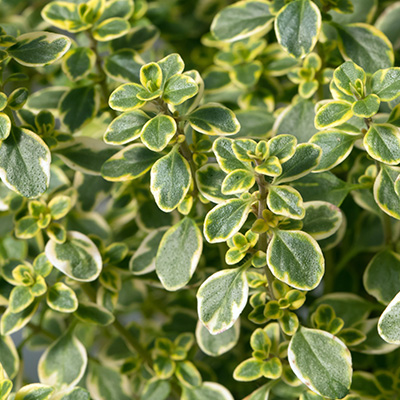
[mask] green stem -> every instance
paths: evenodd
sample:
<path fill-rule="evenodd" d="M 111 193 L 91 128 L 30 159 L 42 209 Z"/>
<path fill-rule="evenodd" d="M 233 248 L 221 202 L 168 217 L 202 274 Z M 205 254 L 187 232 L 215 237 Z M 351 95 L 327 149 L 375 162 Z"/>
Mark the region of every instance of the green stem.
<path fill-rule="evenodd" d="M 152 366 L 152 360 L 150 355 L 147 351 L 135 337 L 116 319 L 115 320 L 112 325 L 121 335 L 126 341 L 131 348 L 138 353 L 141 358 L 150 366 Z M 94 290 L 90 286 L 86 284 L 82 284 L 81 287 L 92 301 L 95 301 L 95 295 Z"/>
<path fill-rule="evenodd" d="M 256 179 L 258 186 L 259 190 L 258 211 L 258 218 L 261 219 L 263 218 L 263 212 L 266 208 L 267 188 L 266 182 L 264 176 L 257 174 Z M 268 284 L 267 289 L 271 300 L 276 300 L 272 289 L 272 285 L 274 278 L 267 264 L 264 268 Z M 267 247 L 268 243 L 267 233 L 265 232 L 259 235 L 257 247 L 260 251 L 266 252 Z"/>
<path fill-rule="evenodd" d="M 121 335 L 127 342 L 128 346 L 129 344 L 149 366 L 152 367 L 153 363 L 152 359 L 149 353 L 133 335 L 116 319 L 114 320 L 113 326 Z"/>
<path fill-rule="evenodd" d="M 188 142 L 187 144 L 186 138 L 180 145 L 180 150 L 182 154 L 188 162 L 191 170 L 193 184 L 194 188 L 192 194 L 195 199 L 197 195 L 198 194 L 198 190 L 195 178 L 196 174 L 196 168 L 193 159 L 193 154 L 189 147 Z"/>
<path fill-rule="evenodd" d="M 96 58 L 96 66 L 100 79 L 98 82 L 99 83 L 104 103 L 108 105 L 108 101 L 110 93 L 108 86 L 106 81 L 107 77 L 103 70 L 102 66 L 101 57 L 97 49 L 97 42 L 93 37 L 91 33 L 87 32 L 90 42 L 91 48 L 95 54 Z M 116 111 L 108 107 L 108 112 L 112 118 L 118 117 Z"/>

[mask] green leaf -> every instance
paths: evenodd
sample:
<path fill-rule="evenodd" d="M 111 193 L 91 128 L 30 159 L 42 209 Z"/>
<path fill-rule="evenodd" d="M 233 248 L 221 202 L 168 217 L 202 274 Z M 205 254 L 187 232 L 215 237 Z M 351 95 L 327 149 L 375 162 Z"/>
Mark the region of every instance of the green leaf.
<path fill-rule="evenodd" d="M 137 52 L 131 49 L 122 49 L 112 53 L 104 59 L 104 70 L 107 75 L 113 79 L 118 81 L 127 82 L 140 83 L 140 70 L 143 64 L 143 61 Z"/>
<path fill-rule="evenodd" d="M 151 231 L 141 243 L 137 250 L 135 252 L 130 260 L 129 267 L 130 271 L 135 275 L 141 275 L 146 274 L 155 270 L 156 266 L 156 257 L 159 246 L 162 239 L 165 233 L 165 228 L 162 228 L 158 230 Z"/>
<path fill-rule="evenodd" d="M 237 343 L 239 339 L 240 331 L 240 319 L 238 319 L 232 327 L 228 329 L 223 332 L 216 335 L 212 335 L 202 323 L 198 321 L 196 329 L 196 341 L 202 352 L 208 355 L 213 357 L 217 357 L 225 353 L 234 348 Z"/>
<path fill-rule="evenodd" d="M 250 63 L 235 65 L 230 73 L 230 77 L 233 82 L 239 86 L 243 88 L 250 88 L 256 85 L 263 71 L 263 64 L 257 60 Z"/>
<path fill-rule="evenodd" d="M 318 40 L 322 22 L 321 14 L 318 7 L 311 0 L 295 0 L 283 7 L 278 14 L 275 21 L 275 32 L 279 43 L 287 52 L 297 58 L 301 58 L 312 51 Z M 290 25 L 290 29 L 286 28 Z"/>
<path fill-rule="evenodd" d="M 120 86 L 111 93 L 109 100 L 109 106 L 113 109 L 117 111 L 123 111 L 121 112 L 130 111 L 142 107 L 145 103 L 145 102 L 137 98 L 137 94 L 142 91 L 143 91 L 143 87 L 141 85 L 134 83 L 128 83 Z"/>
<path fill-rule="evenodd" d="M 351 189 L 350 185 L 336 177 L 332 172 L 323 172 L 316 174 L 311 174 L 292 183 L 292 186 L 296 188 L 300 193 L 304 201 L 324 200 L 336 206 L 340 206 L 343 201 Z"/>
<path fill-rule="evenodd" d="M 245 38 L 259 33 L 268 31 L 272 23 L 274 17 L 271 12 L 268 4 L 263 1 L 239 1 L 232 5 L 224 8 L 215 16 L 211 26 L 211 32 L 216 40 L 230 42 Z"/>
<path fill-rule="evenodd" d="M 169 104 L 176 105 L 182 104 L 182 103 L 196 95 L 198 92 L 198 86 L 194 79 L 187 75 L 184 74 L 180 75 L 175 75 L 166 81 L 162 97 L 165 102 Z"/>
<path fill-rule="evenodd" d="M 14 110 L 20 110 L 26 102 L 28 97 L 28 89 L 24 88 L 18 88 L 11 93 L 8 98 L 8 107 L 9 107 Z"/>
<path fill-rule="evenodd" d="M 339 36 L 339 49 L 342 55 L 345 60 L 351 60 L 362 68 L 368 73 L 373 73 L 380 69 L 392 67 L 394 62 L 394 56 L 392 46 L 390 42 L 385 35 L 376 28 L 370 25 L 363 23 L 355 23 L 347 25 L 335 25 Z"/>
<path fill-rule="evenodd" d="M 24 386 L 18 390 L 15 396 L 15 400 L 50 400 L 54 391 L 52 387 L 46 385 L 38 384 L 31 384 Z"/>
<path fill-rule="evenodd" d="M 369 263 L 364 273 L 363 278 L 364 288 L 370 295 L 375 297 L 380 302 L 386 305 L 395 297 L 399 290 L 400 276 L 400 255 L 390 250 L 386 249 L 376 254 Z"/>
<path fill-rule="evenodd" d="M 355 92 L 358 92 L 358 89 L 363 87 L 366 83 L 366 75 L 363 69 L 353 62 L 351 61 L 347 61 L 335 69 L 333 76 L 333 81 L 337 88 L 344 92 L 346 94 L 354 99 Z M 364 93 L 358 93 L 361 95 Z"/>
<path fill-rule="evenodd" d="M 209 243 L 214 243 L 223 242 L 227 240 L 237 233 L 246 221 L 251 208 L 251 206 L 254 201 L 251 199 L 231 199 L 217 205 L 207 214 L 204 223 L 204 236 Z"/>
<path fill-rule="evenodd" d="M 319 146 L 322 150 L 322 155 L 318 165 L 313 171 L 316 172 L 320 172 L 330 170 L 345 160 L 350 154 L 353 148 L 355 141 L 360 137 L 357 135 L 352 135 L 339 130 L 333 129 L 335 130 L 325 130 L 314 135 L 309 142 Z"/>
<path fill-rule="evenodd" d="M 69 330 L 64 335 L 59 338 L 47 348 L 40 358 L 38 366 L 38 370 L 39 378 L 41 383 L 61 389 L 75 386 L 83 376 L 85 372 L 87 364 L 87 355 L 85 347 Z"/>
<path fill-rule="evenodd" d="M 275 230 L 267 249 L 267 262 L 270 269 L 276 278 L 297 289 L 304 290 L 311 290 L 318 286 L 324 274 L 324 260 L 322 252 L 317 242 L 311 236 L 304 232 L 298 231 L 291 231 Z"/>
<path fill-rule="evenodd" d="M 371 94 L 366 97 L 353 103 L 352 108 L 353 114 L 361 118 L 369 118 L 375 115 L 379 111 L 380 101 L 379 97 L 373 94 Z"/>
<path fill-rule="evenodd" d="M 86 324 L 93 324 L 102 326 L 106 326 L 114 322 L 115 318 L 113 314 L 105 308 L 95 303 L 88 303 L 80 302 L 78 308 L 74 314 L 81 321 Z"/>
<path fill-rule="evenodd" d="M 161 155 L 155 152 L 149 150 L 142 144 L 135 143 L 128 146 L 107 160 L 101 169 L 102 175 L 107 181 L 122 181 L 135 179 L 145 174 L 160 157 Z"/>
<path fill-rule="evenodd" d="M 160 354 L 155 357 L 154 364 L 154 370 L 156 374 L 157 377 L 161 379 L 168 379 L 172 377 L 174 373 L 176 368 L 176 364 L 175 361 L 170 359 L 170 357 L 163 355 Z"/>
<path fill-rule="evenodd" d="M 21 35 L 17 38 L 17 42 L 12 46 L 7 49 L 8 54 L 19 63 L 25 66 L 32 67 L 39 67 L 51 64 L 59 59 L 67 52 L 71 45 L 70 39 L 63 35 L 47 32 L 32 32 Z"/>
<path fill-rule="evenodd" d="M 286 134 L 279 134 L 268 141 L 268 145 L 269 157 L 277 157 L 282 164 L 287 161 L 294 155 L 296 150 L 297 140 L 295 136 Z"/>
<path fill-rule="evenodd" d="M 1 92 L 0 95 L 0 111 L 3 111 L 7 105 L 7 95 L 5 93 Z"/>
<path fill-rule="evenodd" d="M 155 152 L 159 152 L 163 150 L 168 144 L 176 132 L 177 126 L 175 121 L 172 117 L 165 115 L 160 114 L 145 123 L 141 132 L 141 138 L 142 142 L 146 145 L 146 147 Z"/>
<path fill-rule="evenodd" d="M 386 69 L 381 69 L 374 73 L 371 79 L 371 91 L 376 95 L 383 101 L 391 101 L 397 98 L 400 94 L 400 68 L 388 68 Z"/>
<path fill-rule="evenodd" d="M 71 139 L 59 145 L 52 150 L 68 167 L 74 170 L 79 171 L 85 174 L 94 175 L 100 175 L 103 164 L 119 150 L 117 148 L 107 145 L 102 140 L 84 136 L 76 136 Z"/>
<path fill-rule="evenodd" d="M 342 124 L 348 120 L 353 116 L 352 104 L 346 101 L 340 100 L 331 100 L 326 103 L 319 108 L 316 114 L 315 119 L 315 125 L 317 129 L 322 129 L 331 128 L 336 126 Z"/>
<path fill-rule="evenodd" d="M 38 307 L 39 303 L 33 302 L 30 306 L 26 308 L 22 311 L 18 313 L 12 313 L 8 308 L 3 314 L 1 320 L 0 326 L 0 330 L 2 335 L 10 335 L 13 333 L 18 331 L 24 327 L 31 319 L 35 313 Z"/>
<path fill-rule="evenodd" d="M 9 308 L 10 312 L 15 313 L 13 314 L 19 313 L 31 305 L 35 298 L 30 288 L 26 286 L 17 286 L 10 292 L 9 304 Z"/>
<path fill-rule="evenodd" d="M 41 229 L 38 223 L 38 219 L 36 217 L 26 216 L 16 221 L 15 228 L 15 234 L 17 238 L 24 239 L 29 239 L 35 236 L 40 230 Z"/>
<path fill-rule="evenodd" d="M 142 396 L 141 396 L 140 400 L 166 400 L 169 395 L 171 389 L 170 385 L 168 381 L 156 378 L 151 378 L 153 379 L 148 380 L 143 390 Z"/>
<path fill-rule="evenodd" d="M 183 72 L 185 66 L 184 62 L 179 54 L 174 53 L 165 57 L 161 60 L 156 63 L 161 67 L 162 73 L 162 88 L 169 79 L 174 76 Z"/>
<path fill-rule="evenodd" d="M 49 240 L 45 248 L 45 252 L 48 259 L 56 268 L 66 275 L 74 280 L 84 282 L 89 282 L 97 279 L 102 269 L 102 259 L 99 251 L 93 242 L 85 235 L 76 231 L 70 231 L 67 235 L 67 239 L 63 244 L 58 243 L 53 240 Z"/>
<path fill-rule="evenodd" d="M 400 8 L 398 3 L 393 3 L 393 4 L 385 8 L 385 9 L 380 15 L 376 21 L 375 26 L 386 35 L 393 44 L 396 51 L 399 47 L 398 38 L 399 27 L 397 24 L 398 17 L 400 16 Z"/>
<path fill-rule="evenodd" d="M 180 115 L 187 115 L 196 108 L 199 104 L 203 97 L 204 89 L 204 82 L 202 77 L 198 71 L 194 70 L 189 70 L 191 71 L 184 72 L 183 75 L 188 76 L 193 79 L 196 84 L 198 88 L 197 94 L 189 99 L 178 105 L 174 105 L 170 104 L 169 107 L 170 111 L 175 113 L 176 112 Z M 172 73 L 174 71 L 168 71 L 168 73 Z"/>
<path fill-rule="evenodd" d="M 187 118 L 189 123 L 193 129 L 204 134 L 215 136 L 222 135 L 235 135 L 240 129 L 240 125 L 234 113 L 229 109 L 217 103 L 209 103 L 199 107 L 190 114 Z"/>
<path fill-rule="evenodd" d="M 248 285 L 246 275 L 246 266 L 232 269 L 226 269 L 213 274 L 201 285 L 197 293 L 199 319 L 205 326 L 211 334 L 215 335 L 223 332 L 232 327 L 246 305 L 248 296 Z"/>
<path fill-rule="evenodd" d="M 78 11 L 78 4 L 72 3 L 65 1 L 53 1 L 44 7 L 41 13 L 42 18 L 50 24 L 58 28 L 72 32 L 79 32 L 88 29 L 90 26 L 90 24 L 84 22 L 80 17 Z"/>
<path fill-rule="evenodd" d="M 256 152 L 257 148 L 257 144 L 254 140 L 250 139 L 237 139 L 233 141 L 232 142 L 232 149 L 237 159 L 244 162 L 249 162 L 253 161 L 253 157 L 252 157 Z"/>
<path fill-rule="evenodd" d="M 366 150 L 371 157 L 386 164 L 395 165 L 400 163 L 400 134 L 399 129 L 389 124 L 372 124 L 364 138 L 363 142 Z"/>
<path fill-rule="evenodd" d="M 20 364 L 19 356 L 16 348 L 13 341 L 10 336 L 0 336 L 0 362 L 5 371 L 6 371 L 7 375 L 10 379 L 14 379 L 18 372 Z"/>
<path fill-rule="evenodd" d="M 75 81 L 81 79 L 85 77 L 90 73 L 94 66 L 96 61 L 96 56 L 94 52 L 89 48 L 82 47 L 78 47 L 69 51 L 63 59 L 62 68 L 64 72 L 70 80 Z"/>
<path fill-rule="evenodd" d="M 278 215 L 282 215 L 289 218 L 296 219 L 303 219 L 305 215 L 305 210 L 303 205 L 303 201 L 300 194 L 294 189 L 289 186 L 270 186 L 268 192 L 267 201 L 268 207 L 273 213 Z"/>
<path fill-rule="evenodd" d="M 177 367 L 175 372 L 176 376 L 181 384 L 190 387 L 197 387 L 201 385 L 202 381 L 201 376 L 199 372 L 192 362 L 188 361 L 184 361 L 177 364 Z"/>
<path fill-rule="evenodd" d="M 173 148 L 169 154 L 156 161 L 151 170 L 151 181 L 150 185 L 151 191 L 159 208 L 165 212 L 171 212 L 179 205 L 189 191 L 192 178 L 189 165 L 185 158 L 179 153 L 177 148 Z"/>
<path fill-rule="evenodd" d="M 181 400 L 234 400 L 234 399 L 230 392 L 223 386 L 217 383 L 213 382 L 204 382 L 200 387 L 190 388 L 186 386 L 182 386 L 182 393 Z"/>
<path fill-rule="evenodd" d="M 11 121 L 7 114 L 3 113 L 0 113 L 0 141 L 6 139 L 9 135 L 11 131 Z"/>
<path fill-rule="evenodd" d="M 80 387 L 75 387 L 75 388 L 64 390 L 60 393 L 58 393 L 54 399 L 55 400 L 91 400 L 89 392 L 84 389 Z"/>
<path fill-rule="evenodd" d="M 348 393 L 350 388 L 352 373 L 352 366 L 351 355 L 344 343 L 329 333 L 324 331 L 306 328 L 302 327 L 293 337 L 289 345 L 288 352 L 289 363 L 293 371 L 300 380 L 309 388 L 314 392 L 328 398 L 335 399 L 343 399 Z"/>
<path fill-rule="evenodd" d="M 62 282 L 57 282 L 48 290 L 47 295 L 47 305 L 52 309 L 59 312 L 66 313 L 71 313 L 76 311 L 78 307 L 78 300 L 76 295 L 74 291 Z"/>
<path fill-rule="evenodd" d="M 224 195 L 238 194 L 242 193 L 251 189 L 255 183 L 255 177 L 252 171 L 241 169 L 233 171 L 226 176 L 222 182 L 221 191 Z"/>
<path fill-rule="evenodd" d="M 28 98 L 27 105 L 28 109 L 39 110 L 47 110 L 54 111 L 58 110 L 59 102 L 63 95 L 67 92 L 68 88 L 60 86 L 55 86 L 51 87 L 47 87 L 39 90 L 34 93 Z"/>
<path fill-rule="evenodd" d="M 132 15 L 134 11 L 134 4 L 133 0 L 112 0 L 106 2 L 104 9 L 101 16 L 97 22 L 105 20 L 111 18 L 123 18 L 128 20 Z"/>
<path fill-rule="evenodd" d="M 92 361 L 89 365 L 89 372 L 86 381 L 86 385 L 92 396 L 95 394 L 98 400 L 131 400 L 132 398 L 130 386 L 130 382 L 127 375 L 124 375 L 120 373 L 119 369 L 114 369 L 108 366 L 99 364 Z M 150 396 L 147 400 L 153 400 Z"/>
<path fill-rule="evenodd" d="M 8 138 L 1 142 L 0 151 L 0 176 L 4 184 L 10 189 L 25 197 L 32 198 L 36 198 L 45 192 L 48 188 L 50 177 L 50 163 L 51 157 L 49 149 L 45 143 L 40 137 L 29 130 L 13 126 L 10 134 Z"/>
<path fill-rule="evenodd" d="M 267 158 L 262 164 L 256 166 L 255 169 L 257 173 L 269 176 L 275 177 L 279 176 L 282 172 L 282 167 L 280 162 L 278 158 L 274 156 Z"/>
<path fill-rule="evenodd" d="M 222 183 L 226 176 L 226 175 L 220 168 L 218 164 L 207 164 L 199 168 L 196 172 L 196 182 L 200 193 L 208 200 L 214 203 L 219 203 L 234 197 L 233 195 L 226 195 L 222 193 L 221 189 Z"/>
<path fill-rule="evenodd" d="M 93 36 L 97 41 L 102 42 L 109 41 L 120 37 L 124 35 L 129 31 L 130 27 L 129 22 L 122 18 L 110 18 L 98 24 L 92 32 Z"/>
<path fill-rule="evenodd" d="M 282 174 L 275 179 L 274 183 L 279 183 L 290 182 L 298 179 L 306 175 L 317 167 L 322 155 L 322 151 L 320 147 L 314 144 L 304 143 L 303 144 L 297 145 L 295 154 L 287 161 L 282 164 Z"/>
<path fill-rule="evenodd" d="M 64 94 L 60 101 L 59 107 L 63 124 L 68 128 L 71 133 L 81 129 L 82 127 L 93 119 L 97 112 L 99 107 L 99 94 L 94 86 L 84 86 L 73 88 Z"/>
<path fill-rule="evenodd" d="M 381 338 L 387 342 L 387 343 L 399 345 L 400 343 L 400 331 L 399 327 L 400 315 L 400 293 L 398 293 L 391 301 L 382 314 L 379 319 L 378 326 L 378 332 Z"/>
<path fill-rule="evenodd" d="M 214 141 L 213 146 L 213 151 L 217 159 L 218 164 L 224 172 L 229 173 L 235 170 L 240 169 L 250 169 L 251 165 L 249 162 L 243 162 L 237 159 L 236 155 L 233 150 L 233 145 L 234 141 L 232 139 L 224 138 L 220 137 Z"/>
<path fill-rule="evenodd" d="M 48 209 L 49 207 L 50 214 L 53 220 L 58 220 L 66 216 L 73 206 L 73 202 L 71 198 L 71 197 L 64 195 L 58 195 L 54 197 L 53 197 L 48 204 Z"/>
<path fill-rule="evenodd" d="M 262 373 L 263 361 L 255 358 L 251 358 L 244 361 L 237 366 L 234 371 L 233 375 L 234 379 L 238 381 L 245 382 L 252 381 L 262 377 Z"/>
<path fill-rule="evenodd" d="M 3 400 L 10 398 L 8 397 L 11 392 L 13 385 L 12 381 L 8 379 L 3 379 L 0 383 L 0 399 Z"/>
<path fill-rule="evenodd" d="M 307 142 L 317 131 L 314 125 L 315 111 L 315 105 L 313 101 L 309 100 L 299 100 L 286 108 L 283 112 L 280 113 L 273 126 L 273 131 L 274 135 L 287 134 L 288 132 L 297 138 L 298 142 Z"/>
<path fill-rule="evenodd" d="M 140 82 L 144 88 L 151 92 L 158 90 L 161 86 L 162 82 L 162 70 L 158 64 L 154 62 L 151 62 L 141 67 L 140 72 Z"/>
<path fill-rule="evenodd" d="M 157 275 L 163 285 L 163 287 L 169 291 L 175 291 L 185 286 L 191 279 L 195 271 L 202 252 L 203 242 L 201 232 L 193 219 L 186 217 L 177 224 L 171 227 L 164 235 L 159 245 L 155 262 Z"/>
<path fill-rule="evenodd" d="M 116 50 L 129 48 L 141 52 L 151 48 L 155 41 L 159 38 L 160 34 L 158 28 L 151 24 L 138 24 L 128 32 L 128 34 L 111 42 L 111 46 L 114 51 Z"/>
<path fill-rule="evenodd" d="M 396 219 L 400 219 L 400 196 L 396 193 L 394 184 L 396 180 L 400 174 L 400 169 L 397 167 L 391 167 L 381 163 L 381 169 L 378 175 L 375 180 L 374 187 L 374 197 L 376 202 L 381 209 L 386 213 Z"/>
<path fill-rule="evenodd" d="M 339 229 L 343 222 L 343 215 L 339 208 L 330 203 L 323 201 L 311 201 L 304 204 L 306 212 L 303 221 L 303 231 L 311 235 L 315 240 L 323 240 L 333 235 Z"/>

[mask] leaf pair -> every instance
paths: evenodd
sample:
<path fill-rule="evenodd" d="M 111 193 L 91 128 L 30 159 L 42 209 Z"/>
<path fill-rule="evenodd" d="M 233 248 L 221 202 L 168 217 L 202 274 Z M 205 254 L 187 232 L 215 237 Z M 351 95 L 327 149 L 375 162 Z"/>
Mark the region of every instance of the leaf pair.
<path fill-rule="evenodd" d="M 269 31 L 275 18 L 275 30 L 278 41 L 285 50 L 294 56 L 299 58 L 309 53 L 313 48 L 317 42 L 321 26 L 321 14 L 317 6 L 311 0 L 295 0 L 280 9 L 277 15 L 275 15 L 277 11 L 274 5 L 261 1 L 240 1 L 235 4 L 225 8 L 216 15 L 211 26 L 211 31 L 216 40 L 228 42 L 246 38 L 254 34 L 261 35 Z M 290 22 L 292 29 L 285 29 Z"/>
<path fill-rule="evenodd" d="M 198 91 L 198 86 L 195 80 L 186 73 L 182 73 L 184 69 L 184 62 L 178 54 L 171 54 L 157 63 L 153 62 L 142 66 L 140 70 L 139 76 L 141 84 L 133 83 L 129 83 L 122 85 L 112 92 L 109 101 L 110 107 L 118 111 L 131 111 L 141 107 L 148 102 L 159 98 L 171 105 L 179 105 L 196 95 Z"/>
<path fill-rule="evenodd" d="M 91 29 L 91 33 L 97 41 L 108 41 L 125 35 L 130 30 L 130 25 L 128 21 L 134 10 L 133 4 L 133 0 L 113 1 L 106 2 L 100 0 L 92 1 L 87 4 L 79 4 L 69 3 L 62 1 L 54 1 L 46 5 L 41 12 L 43 19 L 53 25 L 63 30 L 75 33 Z"/>

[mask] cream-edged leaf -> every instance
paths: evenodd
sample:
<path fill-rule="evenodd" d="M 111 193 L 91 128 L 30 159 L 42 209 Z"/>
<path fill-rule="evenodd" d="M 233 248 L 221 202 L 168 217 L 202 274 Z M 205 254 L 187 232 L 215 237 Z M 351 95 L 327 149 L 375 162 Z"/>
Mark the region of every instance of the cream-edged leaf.
<path fill-rule="evenodd" d="M 48 32 L 33 32 L 29 33 L 26 33 L 18 37 L 16 43 L 7 49 L 8 54 L 12 57 L 19 63 L 25 66 L 32 67 L 38 67 L 50 64 L 58 60 L 67 52 L 71 45 L 71 40 L 66 36 Z"/>
<path fill-rule="evenodd" d="M 155 263 L 156 267 L 156 271 L 159 278 L 165 289 L 172 291 L 178 290 L 188 283 L 194 273 L 200 258 L 203 246 L 203 241 L 201 232 L 193 219 L 186 217 L 177 224 L 171 227 L 164 235 L 159 245 Z"/>
<path fill-rule="evenodd" d="M 274 276 L 288 285 L 300 290 L 311 290 L 318 286 L 324 274 L 325 264 L 324 258 L 321 250 L 317 242 L 311 236 L 304 232 L 298 231 L 291 231 L 275 230 L 267 249 L 267 264 Z"/>
<path fill-rule="evenodd" d="M 342 341 L 331 334 L 325 331 L 301 327 L 299 331 L 292 337 L 288 350 L 288 356 L 290 365 L 293 371 L 300 380 L 314 392 L 330 399 L 343 399 L 348 393 L 350 388 L 352 373 L 352 362 L 350 352 Z"/>
<path fill-rule="evenodd" d="M 248 296 L 248 286 L 245 266 L 232 269 L 226 269 L 218 272 L 209 277 L 200 287 L 197 293 L 199 319 L 203 323 L 210 333 L 214 335 L 225 331 L 232 327 L 246 305 Z"/>
<path fill-rule="evenodd" d="M 76 338 L 72 332 L 68 331 L 64 335 L 57 339 L 53 344 L 48 347 L 39 360 L 38 369 L 39 378 L 41 383 L 61 389 L 75 386 L 80 380 L 84 374 L 86 369 L 88 356 L 85 348 L 81 342 Z"/>
<path fill-rule="evenodd" d="M 237 343 L 239 339 L 240 331 L 240 319 L 237 319 L 235 323 L 232 327 L 225 331 L 216 335 L 212 335 L 202 323 L 198 321 L 196 329 L 196 339 L 197 343 L 202 351 L 206 354 L 213 357 L 217 357 L 227 352 L 233 348 Z"/>
<path fill-rule="evenodd" d="M 38 197 L 46 191 L 48 187 L 50 179 L 50 170 L 51 154 L 45 142 L 36 134 L 26 129 L 13 126 L 10 134 L 7 139 L 1 142 L 0 151 L 0 176 L 4 184 L 10 189 L 15 191 L 21 195 L 30 198 L 34 198 Z"/>
<path fill-rule="evenodd" d="M 250 199 L 231 199 L 219 204 L 210 211 L 206 216 L 204 223 L 204 236 L 208 242 L 213 243 L 223 242 L 227 240 L 240 230 L 247 218 L 253 201 Z"/>
<path fill-rule="evenodd" d="M 190 167 L 186 159 L 179 153 L 177 148 L 173 148 L 170 153 L 155 162 L 151 170 L 151 183 L 150 185 L 151 191 L 159 208 L 165 212 L 171 212 L 182 202 L 189 190 L 192 179 Z"/>
<path fill-rule="evenodd" d="M 67 239 L 63 244 L 58 243 L 53 240 L 49 240 L 45 248 L 45 252 L 48 259 L 56 268 L 72 279 L 83 282 L 89 282 L 97 279 L 102 269 L 102 259 L 98 249 L 92 240 L 82 233 L 75 231 L 69 231 L 67 235 Z"/>

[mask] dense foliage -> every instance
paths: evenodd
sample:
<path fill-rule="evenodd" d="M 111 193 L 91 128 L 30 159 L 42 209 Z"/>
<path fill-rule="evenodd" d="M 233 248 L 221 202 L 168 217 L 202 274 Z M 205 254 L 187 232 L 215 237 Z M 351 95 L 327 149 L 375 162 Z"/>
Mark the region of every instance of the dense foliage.
<path fill-rule="evenodd" d="M 362 0 L 182 0 L 1 0 L 0 13 L 0 400 L 289 400 L 360 399 L 394 400 L 400 398 L 400 70 L 397 66 L 400 45 L 400 1 Z M 40 359 L 32 368 L 33 351 L 39 351 Z"/>

